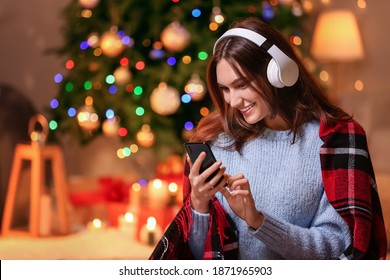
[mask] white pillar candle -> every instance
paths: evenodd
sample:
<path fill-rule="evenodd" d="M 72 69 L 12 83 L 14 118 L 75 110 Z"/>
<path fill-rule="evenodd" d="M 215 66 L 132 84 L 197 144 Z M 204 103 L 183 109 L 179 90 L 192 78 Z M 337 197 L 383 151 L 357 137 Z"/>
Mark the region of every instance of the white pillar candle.
<path fill-rule="evenodd" d="M 132 237 L 132 238 L 135 237 L 136 227 L 136 218 L 133 213 L 129 212 L 127 212 L 123 215 L 120 215 L 118 218 L 118 225 L 119 231 L 123 233 Z"/>
<path fill-rule="evenodd" d="M 154 179 L 149 182 L 148 187 L 148 193 L 149 207 L 152 208 L 156 208 L 160 209 L 165 207 L 168 205 L 169 199 L 168 189 L 166 183 L 163 181 L 159 179 Z"/>
<path fill-rule="evenodd" d="M 141 202 L 141 185 L 137 182 L 132 185 L 130 190 L 129 193 L 129 201 L 130 207 L 135 208 L 139 207 Z"/>
<path fill-rule="evenodd" d="M 178 186 L 175 182 L 171 182 L 168 186 L 169 194 L 169 206 L 175 206 L 176 204 L 176 200 L 177 196 Z"/>
<path fill-rule="evenodd" d="M 51 235 L 52 231 L 52 211 L 51 207 L 52 201 L 51 196 L 48 194 L 43 194 L 40 199 L 40 215 L 39 234 L 42 236 L 47 236 Z"/>
<path fill-rule="evenodd" d="M 156 244 L 162 236 L 163 233 L 161 228 L 157 225 L 157 222 L 155 218 L 151 216 L 152 217 L 148 217 L 147 222 L 141 229 L 140 238 L 141 242 L 149 245 L 152 246 Z"/>

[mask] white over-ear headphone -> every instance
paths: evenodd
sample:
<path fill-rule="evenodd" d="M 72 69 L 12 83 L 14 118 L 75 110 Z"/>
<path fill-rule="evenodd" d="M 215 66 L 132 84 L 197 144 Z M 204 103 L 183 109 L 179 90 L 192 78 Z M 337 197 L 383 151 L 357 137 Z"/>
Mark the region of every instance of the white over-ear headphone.
<path fill-rule="evenodd" d="M 264 44 L 267 40 L 266 38 L 259 34 L 251 30 L 243 28 L 232 28 L 224 33 L 214 44 L 213 53 L 215 52 L 215 49 L 220 40 L 226 37 L 241 37 L 251 41 L 269 53 L 272 57 L 268 65 L 267 70 L 267 76 L 270 83 L 274 86 L 278 88 L 282 88 L 286 86 L 292 86 L 297 82 L 299 74 L 299 70 L 297 64 L 285 54 L 275 45 L 268 44 Z"/>

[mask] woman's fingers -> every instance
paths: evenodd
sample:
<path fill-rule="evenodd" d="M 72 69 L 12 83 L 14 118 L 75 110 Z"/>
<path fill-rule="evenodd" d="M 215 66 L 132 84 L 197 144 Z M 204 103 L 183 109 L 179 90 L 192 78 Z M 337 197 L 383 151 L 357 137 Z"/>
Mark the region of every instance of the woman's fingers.
<path fill-rule="evenodd" d="M 237 177 L 234 179 L 230 178 L 228 184 L 229 184 L 229 188 L 231 191 L 235 191 L 237 189 L 245 190 L 249 190 L 249 184 L 247 179 L 242 177 Z"/>
<path fill-rule="evenodd" d="M 200 172 L 200 168 L 202 163 L 206 156 L 206 154 L 205 152 L 201 152 L 198 157 L 192 165 L 190 165 L 191 169 L 191 171 L 197 175 L 199 175 Z"/>

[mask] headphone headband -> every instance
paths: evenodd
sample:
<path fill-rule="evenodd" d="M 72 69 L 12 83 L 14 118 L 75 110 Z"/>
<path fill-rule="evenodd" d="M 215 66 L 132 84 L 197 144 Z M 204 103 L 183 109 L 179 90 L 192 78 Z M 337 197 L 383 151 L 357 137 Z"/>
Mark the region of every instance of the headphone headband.
<path fill-rule="evenodd" d="M 215 43 L 213 49 L 214 54 L 216 47 L 220 41 L 224 38 L 229 37 L 241 37 L 246 39 L 252 42 L 258 46 L 262 48 L 271 55 L 273 59 L 270 62 L 267 72 L 268 78 L 271 84 L 275 86 L 280 88 L 286 86 L 291 86 L 295 84 L 298 79 L 299 74 L 299 70 L 297 64 L 284 53 L 274 44 L 266 44 L 267 40 L 265 37 L 251 30 L 244 28 L 232 28 L 224 33 Z"/>

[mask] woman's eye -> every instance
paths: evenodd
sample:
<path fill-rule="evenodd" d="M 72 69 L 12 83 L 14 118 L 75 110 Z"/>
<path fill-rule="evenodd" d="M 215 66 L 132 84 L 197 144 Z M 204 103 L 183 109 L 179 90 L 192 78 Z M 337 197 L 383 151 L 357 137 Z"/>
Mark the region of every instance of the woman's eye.
<path fill-rule="evenodd" d="M 228 93 L 229 91 L 230 90 L 226 87 L 220 87 L 220 90 L 225 93 Z"/>
<path fill-rule="evenodd" d="M 241 82 L 238 86 L 238 88 L 242 89 L 246 88 L 246 84 L 242 83 Z"/>

